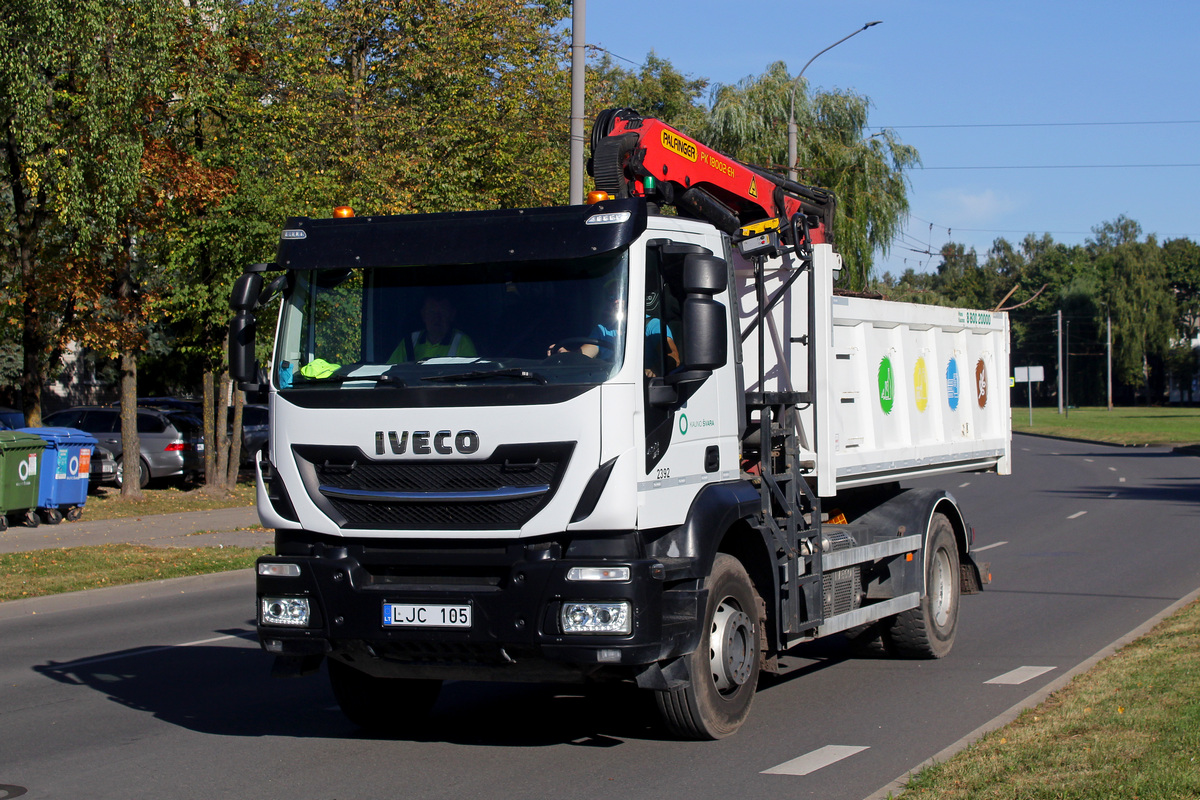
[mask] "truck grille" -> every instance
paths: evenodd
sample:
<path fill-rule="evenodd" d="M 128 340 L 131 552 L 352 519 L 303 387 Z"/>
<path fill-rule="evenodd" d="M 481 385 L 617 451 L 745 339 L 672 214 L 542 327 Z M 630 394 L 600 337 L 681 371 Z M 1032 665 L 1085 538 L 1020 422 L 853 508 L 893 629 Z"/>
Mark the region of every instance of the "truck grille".
<path fill-rule="evenodd" d="M 528 445 L 505 445 L 485 461 L 409 460 L 373 460 L 356 447 L 299 445 L 292 447 L 306 487 L 313 501 L 343 529 L 457 529 L 494 530 L 519 528 L 539 511 L 553 496 L 569 461 L 573 442 Z"/>

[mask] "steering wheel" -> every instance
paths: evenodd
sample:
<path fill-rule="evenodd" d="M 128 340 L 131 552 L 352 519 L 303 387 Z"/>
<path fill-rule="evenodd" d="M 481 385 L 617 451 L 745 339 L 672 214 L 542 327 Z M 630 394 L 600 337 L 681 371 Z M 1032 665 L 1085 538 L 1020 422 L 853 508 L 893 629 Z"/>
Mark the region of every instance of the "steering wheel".
<path fill-rule="evenodd" d="M 571 337 L 550 345 L 548 349 L 551 353 L 561 348 L 569 351 L 574 350 L 578 350 L 584 345 L 592 345 L 599 348 L 606 345 L 602 340 L 591 337 Z"/>

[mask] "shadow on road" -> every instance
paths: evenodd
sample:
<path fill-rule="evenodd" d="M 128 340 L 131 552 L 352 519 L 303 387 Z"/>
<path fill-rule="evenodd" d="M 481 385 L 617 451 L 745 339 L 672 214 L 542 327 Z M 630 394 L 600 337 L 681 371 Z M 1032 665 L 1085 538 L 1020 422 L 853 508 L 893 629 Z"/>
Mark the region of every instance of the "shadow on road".
<path fill-rule="evenodd" d="M 363 739 L 372 738 L 341 716 L 324 671 L 303 678 L 271 679 L 271 658 L 249 642 L 243 644 L 148 647 L 103 653 L 69 662 L 50 662 L 32 667 L 36 672 L 61 683 L 99 692 L 114 702 L 192 731 L 223 736 Z M 560 745 L 612 748 L 628 740 L 659 740 L 672 738 L 658 722 L 652 694 L 628 684 L 598 684 L 583 686 L 448 681 L 429 719 L 414 734 L 406 733 L 402 739 L 474 746 L 538 747 Z M 785 674 L 762 677 L 759 694 L 845 660 L 853 655 L 838 636 L 828 642 L 810 643 L 784 656 Z M 244 638 L 250 631 L 235 629 L 218 632 Z"/>
<path fill-rule="evenodd" d="M 325 672 L 301 678 L 271 679 L 271 658 L 247 641 L 246 646 L 210 645 L 152 647 L 102 653 L 69 662 L 50 662 L 32 667 L 36 672 L 61 683 L 99 692 L 118 704 L 190 730 L 223 736 L 355 739 L 369 737 L 343 717 L 330 690 Z M 616 746 L 624 740 L 670 738 L 657 724 L 651 696 L 628 685 L 599 685 L 586 687 L 448 681 L 429 720 L 409 739 L 477 746 L 535 747 L 567 744 L 592 747 Z M 220 633 L 242 637 L 244 630 L 228 630 Z"/>

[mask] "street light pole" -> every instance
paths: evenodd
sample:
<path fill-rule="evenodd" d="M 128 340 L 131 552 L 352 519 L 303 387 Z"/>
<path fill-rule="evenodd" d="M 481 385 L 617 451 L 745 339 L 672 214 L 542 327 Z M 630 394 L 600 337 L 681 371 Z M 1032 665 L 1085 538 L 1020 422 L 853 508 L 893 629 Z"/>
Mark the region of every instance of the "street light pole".
<path fill-rule="evenodd" d="M 797 181 L 797 127 L 794 114 L 795 85 L 793 85 L 790 100 L 788 131 L 788 178 L 792 181 Z M 815 54 L 802 68 L 796 78 L 795 84 L 798 84 L 807 68 L 816 58 L 845 41 L 873 26 L 880 24 L 881 20 L 865 23 L 862 28 L 858 29 Z"/>
<path fill-rule="evenodd" d="M 570 137 L 569 203 L 575 205 L 583 203 L 584 169 L 584 129 L 585 43 L 585 16 L 586 0 L 574 0 L 572 12 L 572 42 L 571 46 L 572 62 L 572 79 Z"/>

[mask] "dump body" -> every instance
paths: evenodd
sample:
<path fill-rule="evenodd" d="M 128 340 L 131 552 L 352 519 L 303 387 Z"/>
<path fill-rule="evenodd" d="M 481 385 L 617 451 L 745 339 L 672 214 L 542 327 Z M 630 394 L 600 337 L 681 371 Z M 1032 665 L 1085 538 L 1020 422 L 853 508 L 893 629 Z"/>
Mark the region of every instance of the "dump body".
<path fill-rule="evenodd" d="M 751 329 L 744 346 L 748 390 L 769 392 L 814 391 L 814 402 L 801 409 L 801 461 L 813 463 L 818 495 L 831 498 L 844 489 L 945 472 L 983 471 L 1010 472 L 1011 436 L 1009 397 L 1004 385 L 1009 372 L 1009 322 L 1005 313 L 941 307 L 834 294 L 833 281 L 842 261 L 829 245 L 813 246 L 813 305 L 809 306 L 810 280 L 796 280 L 771 312 L 761 333 L 764 381 L 757 381 L 760 332 L 753 324 L 759 308 L 752 263 L 736 259 L 739 313 L 743 331 Z M 770 259 L 763 270 L 766 295 L 773 298 L 801 266 L 792 257 Z M 809 359 L 813 360 L 811 387 L 808 373 Z"/>

